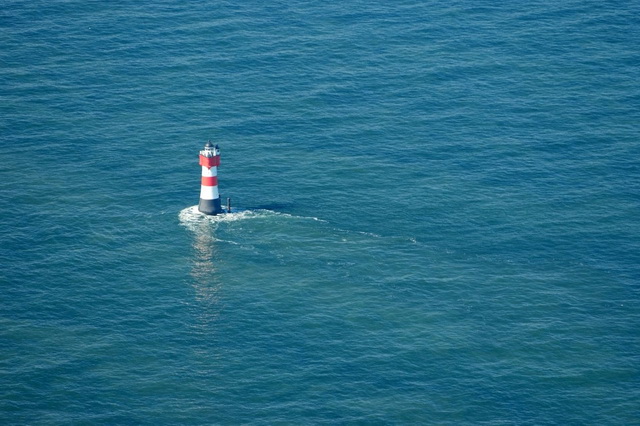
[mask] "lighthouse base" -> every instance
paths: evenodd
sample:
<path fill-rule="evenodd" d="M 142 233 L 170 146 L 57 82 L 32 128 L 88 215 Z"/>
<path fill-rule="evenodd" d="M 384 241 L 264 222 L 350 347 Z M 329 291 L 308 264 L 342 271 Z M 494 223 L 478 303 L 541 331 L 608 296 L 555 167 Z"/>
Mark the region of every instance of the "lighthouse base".
<path fill-rule="evenodd" d="M 198 207 L 198 210 L 203 213 L 209 215 L 214 215 L 224 212 L 221 206 L 221 202 L 220 197 L 216 199 L 210 200 L 200 199 Z"/>

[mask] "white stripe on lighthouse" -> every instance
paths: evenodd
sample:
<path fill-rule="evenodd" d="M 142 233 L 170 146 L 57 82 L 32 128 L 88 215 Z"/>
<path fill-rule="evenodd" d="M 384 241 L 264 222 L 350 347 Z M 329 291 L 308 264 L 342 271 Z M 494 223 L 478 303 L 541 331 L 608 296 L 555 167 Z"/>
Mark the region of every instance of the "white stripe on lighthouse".
<path fill-rule="evenodd" d="M 219 199 L 219 194 L 218 187 L 216 186 L 201 186 L 201 188 L 200 199 L 209 200 Z"/>
<path fill-rule="evenodd" d="M 205 177 L 210 177 L 217 176 L 217 168 L 218 167 L 214 166 L 209 169 L 207 167 L 203 166 L 202 167 L 202 176 Z"/>

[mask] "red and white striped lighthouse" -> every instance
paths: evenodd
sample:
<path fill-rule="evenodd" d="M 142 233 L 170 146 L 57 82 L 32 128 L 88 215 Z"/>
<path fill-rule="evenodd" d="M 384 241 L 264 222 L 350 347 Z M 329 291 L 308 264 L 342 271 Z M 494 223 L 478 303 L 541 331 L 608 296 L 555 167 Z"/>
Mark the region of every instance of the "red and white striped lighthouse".
<path fill-rule="evenodd" d="M 202 167 L 201 189 L 198 210 L 203 213 L 209 215 L 215 215 L 223 212 L 218 188 L 217 175 L 217 168 L 220 164 L 220 153 L 218 145 L 213 146 L 210 141 L 205 144 L 204 149 L 200 151 L 199 159 L 199 163 Z"/>

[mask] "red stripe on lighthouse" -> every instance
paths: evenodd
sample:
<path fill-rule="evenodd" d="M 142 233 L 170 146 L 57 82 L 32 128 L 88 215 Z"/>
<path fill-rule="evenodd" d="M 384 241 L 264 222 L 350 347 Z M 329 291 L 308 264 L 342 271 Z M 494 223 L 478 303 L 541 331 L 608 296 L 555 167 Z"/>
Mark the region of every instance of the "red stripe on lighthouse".
<path fill-rule="evenodd" d="M 199 156 L 200 159 L 199 164 L 208 168 L 210 168 L 216 166 L 216 167 L 220 165 L 220 156 L 206 157 L 202 155 Z"/>
<path fill-rule="evenodd" d="M 217 176 L 209 177 L 203 176 L 201 182 L 203 186 L 217 186 L 218 182 L 217 181 Z"/>

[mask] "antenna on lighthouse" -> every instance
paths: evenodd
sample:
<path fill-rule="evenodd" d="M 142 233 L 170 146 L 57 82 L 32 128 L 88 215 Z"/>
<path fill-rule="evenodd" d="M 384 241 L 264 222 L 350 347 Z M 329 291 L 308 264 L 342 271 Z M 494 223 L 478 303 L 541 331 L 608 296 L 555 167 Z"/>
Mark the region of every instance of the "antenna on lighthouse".
<path fill-rule="evenodd" d="M 220 164 L 220 153 L 218 145 L 214 145 L 208 140 L 203 149 L 199 154 L 199 163 L 202 167 L 201 188 L 198 210 L 203 213 L 209 215 L 215 215 L 223 212 L 218 188 L 217 175 L 217 169 Z"/>

